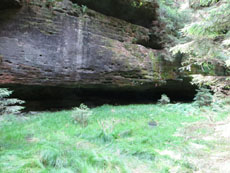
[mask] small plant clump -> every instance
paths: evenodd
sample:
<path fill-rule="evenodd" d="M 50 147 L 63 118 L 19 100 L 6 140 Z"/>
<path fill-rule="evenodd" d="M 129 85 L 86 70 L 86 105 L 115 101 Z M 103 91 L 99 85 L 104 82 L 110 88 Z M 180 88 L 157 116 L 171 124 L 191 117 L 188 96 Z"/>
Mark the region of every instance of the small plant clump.
<path fill-rule="evenodd" d="M 71 6 L 76 9 L 81 10 L 81 11 L 83 14 L 87 13 L 88 7 L 84 5 L 79 6 L 79 5 L 75 3 Z"/>
<path fill-rule="evenodd" d="M 86 105 L 82 104 L 81 103 L 80 107 L 78 107 L 74 108 L 72 113 L 72 117 L 74 121 L 74 123 L 82 125 L 84 127 L 88 125 L 88 121 L 89 117 L 92 115 L 92 112 Z"/>
<path fill-rule="evenodd" d="M 161 97 L 162 98 L 158 100 L 158 103 L 163 104 L 169 104 L 170 103 L 170 99 L 166 94 L 162 94 Z"/>
<path fill-rule="evenodd" d="M 213 100 L 213 96 L 210 91 L 209 89 L 205 88 L 201 88 L 197 90 L 197 93 L 194 99 L 195 103 L 196 104 L 200 107 L 205 106 L 210 106 L 212 104 Z"/>
<path fill-rule="evenodd" d="M 0 115 L 7 114 L 15 114 L 20 113 L 21 110 L 25 108 L 22 106 L 18 106 L 18 103 L 19 105 L 24 103 L 24 101 L 18 99 L 10 98 L 6 98 L 9 97 L 12 93 L 13 92 L 9 90 L 6 88 L 0 88 Z"/>

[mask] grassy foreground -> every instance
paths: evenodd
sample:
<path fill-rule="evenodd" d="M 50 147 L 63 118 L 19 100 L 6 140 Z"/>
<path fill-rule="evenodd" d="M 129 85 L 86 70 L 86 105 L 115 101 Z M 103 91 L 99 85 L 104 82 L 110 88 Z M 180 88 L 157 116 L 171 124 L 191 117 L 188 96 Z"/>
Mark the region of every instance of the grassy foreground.
<path fill-rule="evenodd" d="M 0 173 L 35 173 L 39 172 L 46 173 L 88 173 L 101 172 L 110 173 L 135 172 L 140 173 L 157 172 L 195 172 L 198 168 L 189 159 L 192 149 L 191 144 L 196 146 L 200 145 L 205 146 L 205 149 L 208 153 L 213 146 L 200 138 L 188 138 L 188 136 L 198 136 L 203 134 L 212 133 L 212 129 L 205 126 L 189 130 L 190 125 L 197 123 L 208 121 L 208 117 L 204 115 L 211 110 L 195 108 L 190 104 L 171 104 L 163 106 L 157 105 L 144 105 L 112 106 L 106 105 L 92 109 L 93 113 L 89 120 L 88 126 L 84 127 L 74 123 L 71 115 L 71 111 L 64 111 L 53 113 L 43 113 L 36 115 L 22 117 L 6 116 L 0 117 Z M 228 111 L 221 111 L 215 118 L 218 120 L 227 116 Z"/>

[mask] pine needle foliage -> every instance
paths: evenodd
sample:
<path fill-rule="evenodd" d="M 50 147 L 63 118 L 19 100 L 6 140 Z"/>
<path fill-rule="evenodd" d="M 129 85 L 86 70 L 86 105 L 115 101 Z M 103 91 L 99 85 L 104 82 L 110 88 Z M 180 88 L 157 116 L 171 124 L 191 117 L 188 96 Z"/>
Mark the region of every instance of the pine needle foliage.
<path fill-rule="evenodd" d="M 219 1 L 220 0 L 189 0 L 189 4 L 191 8 L 197 9 L 203 7 L 208 7 Z"/>
<path fill-rule="evenodd" d="M 12 93 L 12 91 L 11 91 L 6 88 L 0 88 L 0 115 L 7 114 L 15 114 L 20 113 L 20 111 L 25 107 L 19 106 L 17 106 L 24 103 L 24 101 L 18 99 L 10 98 L 6 98 L 9 97 Z"/>
<path fill-rule="evenodd" d="M 74 123 L 79 124 L 84 127 L 86 127 L 88 124 L 89 117 L 92 115 L 92 112 L 86 105 L 82 104 L 81 103 L 80 107 L 77 107 L 73 109 L 72 116 Z"/>
<path fill-rule="evenodd" d="M 209 89 L 205 88 L 199 88 L 201 89 L 197 90 L 197 93 L 194 99 L 195 103 L 196 104 L 200 107 L 205 106 L 210 106 L 212 104 L 213 100 L 213 96 L 210 91 Z"/>
<path fill-rule="evenodd" d="M 165 104 L 169 104 L 170 103 L 170 99 L 166 94 L 162 94 L 160 100 L 159 98 L 158 103 L 164 105 Z"/>
<path fill-rule="evenodd" d="M 199 6 L 204 8 L 196 9 L 193 13 L 193 21 L 185 26 L 182 30 L 183 35 L 187 38 L 186 42 L 174 46 L 171 50 L 173 54 L 182 53 L 184 54 L 183 66 L 181 70 L 191 71 L 198 68 L 200 73 L 204 75 L 213 75 L 222 76 L 229 75 L 230 59 L 230 0 L 201 0 Z M 225 86 L 221 88 L 226 88 L 230 86 L 228 82 L 221 80 L 216 83 L 222 82 Z M 215 73 L 219 70 L 217 68 L 221 69 L 221 73 Z"/>
<path fill-rule="evenodd" d="M 179 10 L 179 4 L 174 0 L 158 0 L 159 8 L 158 12 L 159 16 L 159 20 L 160 30 L 158 34 L 162 35 L 162 43 L 165 43 L 164 47 L 169 47 L 173 45 L 178 42 L 179 42 L 179 38 L 181 37 L 179 30 L 184 27 L 184 24 L 187 19 L 187 15 Z"/>

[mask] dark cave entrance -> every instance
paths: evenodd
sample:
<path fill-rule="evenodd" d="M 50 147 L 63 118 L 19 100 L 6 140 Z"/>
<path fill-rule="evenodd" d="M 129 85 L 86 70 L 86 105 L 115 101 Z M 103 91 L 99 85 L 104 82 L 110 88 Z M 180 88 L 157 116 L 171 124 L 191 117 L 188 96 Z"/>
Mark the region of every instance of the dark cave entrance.
<path fill-rule="evenodd" d="M 12 97 L 21 99 L 26 101 L 25 107 L 26 107 L 25 111 L 54 111 L 66 109 L 70 109 L 74 107 L 78 106 L 83 103 L 90 107 L 94 107 L 99 106 L 105 104 L 117 105 L 140 104 L 150 104 L 156 103 L 161 96 L 161 94 L 165 94 L 169 97 L 172 102 L 189 102 L 193 101 L 194 96 L 196 93 L 196 87 L 191 85 L 187 80 L 187 82 L 173 81 L 168 81 L 167 84 L 159 87 L 153 88 L 153 86 L 146 86 L 138 88 L 109 88 L 97 87 L 93 86 L 86 88 L 71 88 L 48 86 L 28 86 L 24 85 L 2 86 L 0 87 L 6 87 L 13 91 Z"/>

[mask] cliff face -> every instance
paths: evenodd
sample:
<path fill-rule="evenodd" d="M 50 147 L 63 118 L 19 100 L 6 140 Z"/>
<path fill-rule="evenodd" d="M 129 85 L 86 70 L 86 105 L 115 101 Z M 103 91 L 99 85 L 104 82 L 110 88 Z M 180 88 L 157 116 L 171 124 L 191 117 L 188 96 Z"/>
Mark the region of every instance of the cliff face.
<path fill-rule="evenodd" d="M 129 13 L 125 18 L 124 11 L 116 17 L 113 11 L 114 17 L 105 16 L 111 13 L 105 12 L 94 5 L 91 6 L 102 13 L 85 8 L 85 6 L 80 7 L 67 0 L 60 2 L 48 2 L 31 0 L 23 3 L 22 7 L 17 9 L 8 9 L 0 10 L 0 84 L 23 85 L 58 86 L 62 87 L 103 88 L 133 88 L 150 89 L 167 84 L 168 80 L 171 87 L 170 89 L 175 91 L 183 89 L 187 92 L 190 88 L 184 88 L 183 76 L 178 71 L 180 64 L 179 57 L 174 61 L 167 61 L 166 53 L 160 49 L 156 37 L 152 37 L 153 34 L 157 35 L 157 33 L 151 33 L 147 26 L 150 20 L 157 20 L 157 16 L 154 16 L 150 19 L 147 14 L 143 15 L 143 24 L 137 17 L 137 20 L 132 19 Z M 157 6 L 146 4 L 140 7 L 134 6 L 131 9 L 138 14 L 142 14 L 144 9 L 149 8 L 152 10 L 151 14 L 157 15 Z M 87 1 L 86 5 L 90 6 L 91 1 Z M 142 45 L 152 45 L 147 48 Z M 122 8 L 127 7 L 126 3 Z M 86 4 L 81 1 L 82 5 Z M 7 8 L 11 6 L 4 6 Z M 119 17 L 123 19 L 115 18 Z"/>

